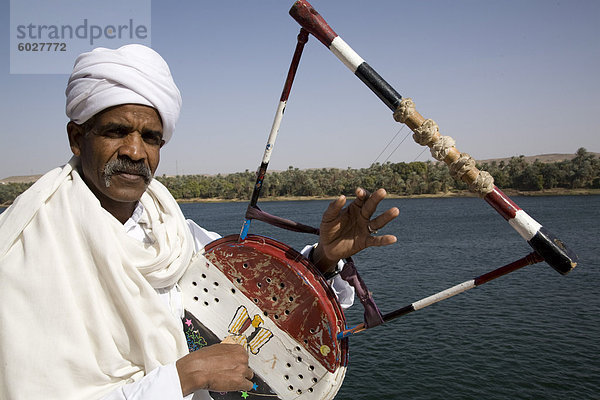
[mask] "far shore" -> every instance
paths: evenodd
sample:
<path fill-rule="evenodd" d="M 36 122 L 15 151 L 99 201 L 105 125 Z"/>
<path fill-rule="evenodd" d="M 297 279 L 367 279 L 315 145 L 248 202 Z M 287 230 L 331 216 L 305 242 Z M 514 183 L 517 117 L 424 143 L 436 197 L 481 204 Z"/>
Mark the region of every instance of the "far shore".
<path fill-rule="evenodd" d="M 522 196 L 527 196 L 531 197 L 540 196 L 568 196 L 591 195 L 600 195 L 600 189 L 566 189 L 560 188 L 538 191 L 521 191 L 510 189 L 501 189 L 504 193 L 511 197 Z M 385 199 L 403 199 L 426 198 L 445 198 L 468 197 L 477 197 L 477 195 L 468 191 L 460 191 L 456 192 L 452 192 L 432 194 L 412 195 L 404 195 L 388 194 Z M 288 201 L 302 201 L 325 200 L 333 200 L 337 197 L 331 196 L 279 196 L 275 197 L 261 197 L 260 202 Z M 216 203 L 239 202 L 248 202 L 248 199 L 201 198 L 192 198 L 188 199 L 176 199 L 178 203 Z M 7 208 L 11 203 L 3 203 L 0 207 Z M 351 200 L 354 197 L 348 196 Z"/>
<path fill-rule="evenodd" d="M 558 188 L 539 191 L 521 191 L 510 189 L 501 190 L 510 197 L 523 196 L 568 196 L 591 195 L 600 195 L 600 189 L 568 189 Z M 473 193 L 467 190 L 463 191 L 431 194 L 413 195 L 405 195 L 387 194 L 386 199 L 440 198 L 473 197 L 478 197 Z M 336 196 L 275 196 L 271 197 L 261 197 L 260 202 L 279 201 L 301 201 L 324 200 L 334 200 Z M 248 202 L 248 199 L 234 199 L 212 198 L 191 198 L 189 199 L 176 199 L 180 203 L 212 203 L 235 202 Z M 347 198 L 354 198 L 349 196 Z"/>

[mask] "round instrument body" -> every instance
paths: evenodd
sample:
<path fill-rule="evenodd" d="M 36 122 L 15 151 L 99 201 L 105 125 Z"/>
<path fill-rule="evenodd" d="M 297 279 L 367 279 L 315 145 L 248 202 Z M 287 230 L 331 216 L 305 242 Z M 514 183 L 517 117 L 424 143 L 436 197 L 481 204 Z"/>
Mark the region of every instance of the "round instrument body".
<path fill-rule="evenodd" d="M 348 339 L 337 340 L 337 334 L 345 328 L 345 317 L 333 292 L 320 273 L 305 257 L 287 245 L 266 237 L 251 235 L 241 242 L 238 235 L 231 235 L 208 244 L 203 253 L 197 254 L 179 284 L 183 293 L 186 312 L 184 328 L 191 350 L 219 342 L 228 336 L 247 347 L 249 352 L 249 364 L 255 374 L 253 390 L 242 393 L 246 398 L 301 399 L 333 399 L 343 381 L 348 361 Z M 240 398 L 238 393 L 210 393 L 213 398 Z"/>

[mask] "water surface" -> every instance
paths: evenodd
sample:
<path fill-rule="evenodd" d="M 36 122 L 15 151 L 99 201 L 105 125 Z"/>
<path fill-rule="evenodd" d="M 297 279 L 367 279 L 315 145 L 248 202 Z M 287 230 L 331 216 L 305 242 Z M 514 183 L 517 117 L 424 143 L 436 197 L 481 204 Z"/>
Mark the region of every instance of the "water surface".
<path fill-rule="evenodd" d="M 577 251 L 581 264 L 565 278 L 544 263 L 530 266 L 463 294 L 350 338 L 350 365 L 337 399 L 498 399 L 599 399 L 600 395 L 600 249 L 599 242 L 600 196 L 563 196 L 559 197 L 514 197 L 515 202 Z M 383 248 L 368 249 L 355 257 L 359 270 L 384 313 L 400 307 L 513 261 L 529 253 L 532 249 L 483 200 L 472 198 L 384 200 L 383 207 L 398 206 L 402 214 L 382 232 L 396 234 L 399 240 L 397 244 Z M 181 204 L 184 214 L 206 228 L 224 234 L 239 233 L 246 203 L 217 203 L 213 204 Z M 264 211 L 317 226 L 328 201 L 260 202 Z M 250 232 L 273 237 L 298 249 L 316 240 L 311 236 L 283 231 L 260 222 L 253 222 Z M 346 313 L 350 325 L 361 322 L 362 306 L 356 305 Z"/>

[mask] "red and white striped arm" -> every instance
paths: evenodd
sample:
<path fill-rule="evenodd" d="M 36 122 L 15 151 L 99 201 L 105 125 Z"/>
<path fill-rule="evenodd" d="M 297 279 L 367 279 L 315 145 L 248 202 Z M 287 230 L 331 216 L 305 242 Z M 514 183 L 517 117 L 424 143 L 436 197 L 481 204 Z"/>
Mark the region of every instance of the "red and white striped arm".
<path fill-rule="evenodd" d="M 258 169 L 256 182 L 254 186 L 245 220 L 242 226 L 241 231 L 239 236 L 240 240 L 244 240 L 248 234 L 250 225 L 252 219 L 250 215 L 256 207 L 271 156 L 283 117 L 285 109 L 303 50 L 304 46 L 308 40 L 308 33 L 305 29 L 301 28 L 297 40 L 297 44 L 290 64 L 282 92 L 276 111 L 274 119 L 269 135 L 261 163 Z"/>
<path fill-rule="evenodd" d="M 540 262 L 545 260 L 536 252 L 533 252 L 518 260 L 472 279 L 459 284 L 395 310 L 382 316 L 383 322 L 388 322 L 400 317 L 419 310 L 464 292 L 482 285 L 490 281 L 510 273 L 527 266 Z M 339 340 L 364 331 L 370 328 L 364 322 L 353 327 L 348 328 L 337 334 Z"/>

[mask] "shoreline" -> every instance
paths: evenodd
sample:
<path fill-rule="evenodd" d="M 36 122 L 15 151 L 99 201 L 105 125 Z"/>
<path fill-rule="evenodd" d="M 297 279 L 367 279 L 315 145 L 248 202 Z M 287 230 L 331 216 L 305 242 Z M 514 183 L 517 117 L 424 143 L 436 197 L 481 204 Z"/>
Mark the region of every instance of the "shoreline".
<path fill-rule="evenodd" d="M 600 189 L 553 189 L 538 191 L 522 191 L 511 189 L 501 190 L 510 197 L 524 196 L 529 197 L 556 196 L 577 196 L 600 195 Z M 477 197 L 477 195 L 469 191 L 465 191 L 417 195 L 404 195 L 388 194 L 385 199 L 407 199 L 430 198 L 446 198 L 469 197 Z M 275 197 L 261 197 L 260 202 L 295 201 L 334 200 L 337 196 L 277 196 Z M 189 203 L 217 203 L 240 202 L 248 202 L 248 199 L 234 199 L 212 198 L 192 198 L 190 199 L 176 199 L 177 202 L 182 204 Z M 346 196 L 351 200 L 355 196 Z"/>
<path fill-rule="evenodd" d="M 529 197 L 554 196 L 577 196 L 600 195 L 600 189 L 564 189 L 554 189 L 538 191 L 522 191 L 511 189 L 501 190 L 510 197 L 524 196 Z M 407 199 L 430 198 L 446 198 L 469 197 L 477 197 L 477 195 L 469 191 L 463 191 L 432 194 L 412 195 L 404 195 L 388 194 L 385 199 Z M 303 201 L 326 200 L 331 201 L 338 197 L 332 196 L 280 196 L 276 197 L 264 197 L 260 198 L 260 202 L 298 201 Z M 193 198 L 189 199 L 175 199 L 179 204 L 193 203 L 219 203 L 242 202 L 248 202 L 248 199 L 201 198 Z M 11 203 L 0 204 L 0 208 L 5 208 L 9 207 Z M 355 196 L 346 196 L 351 200 Z"/>

